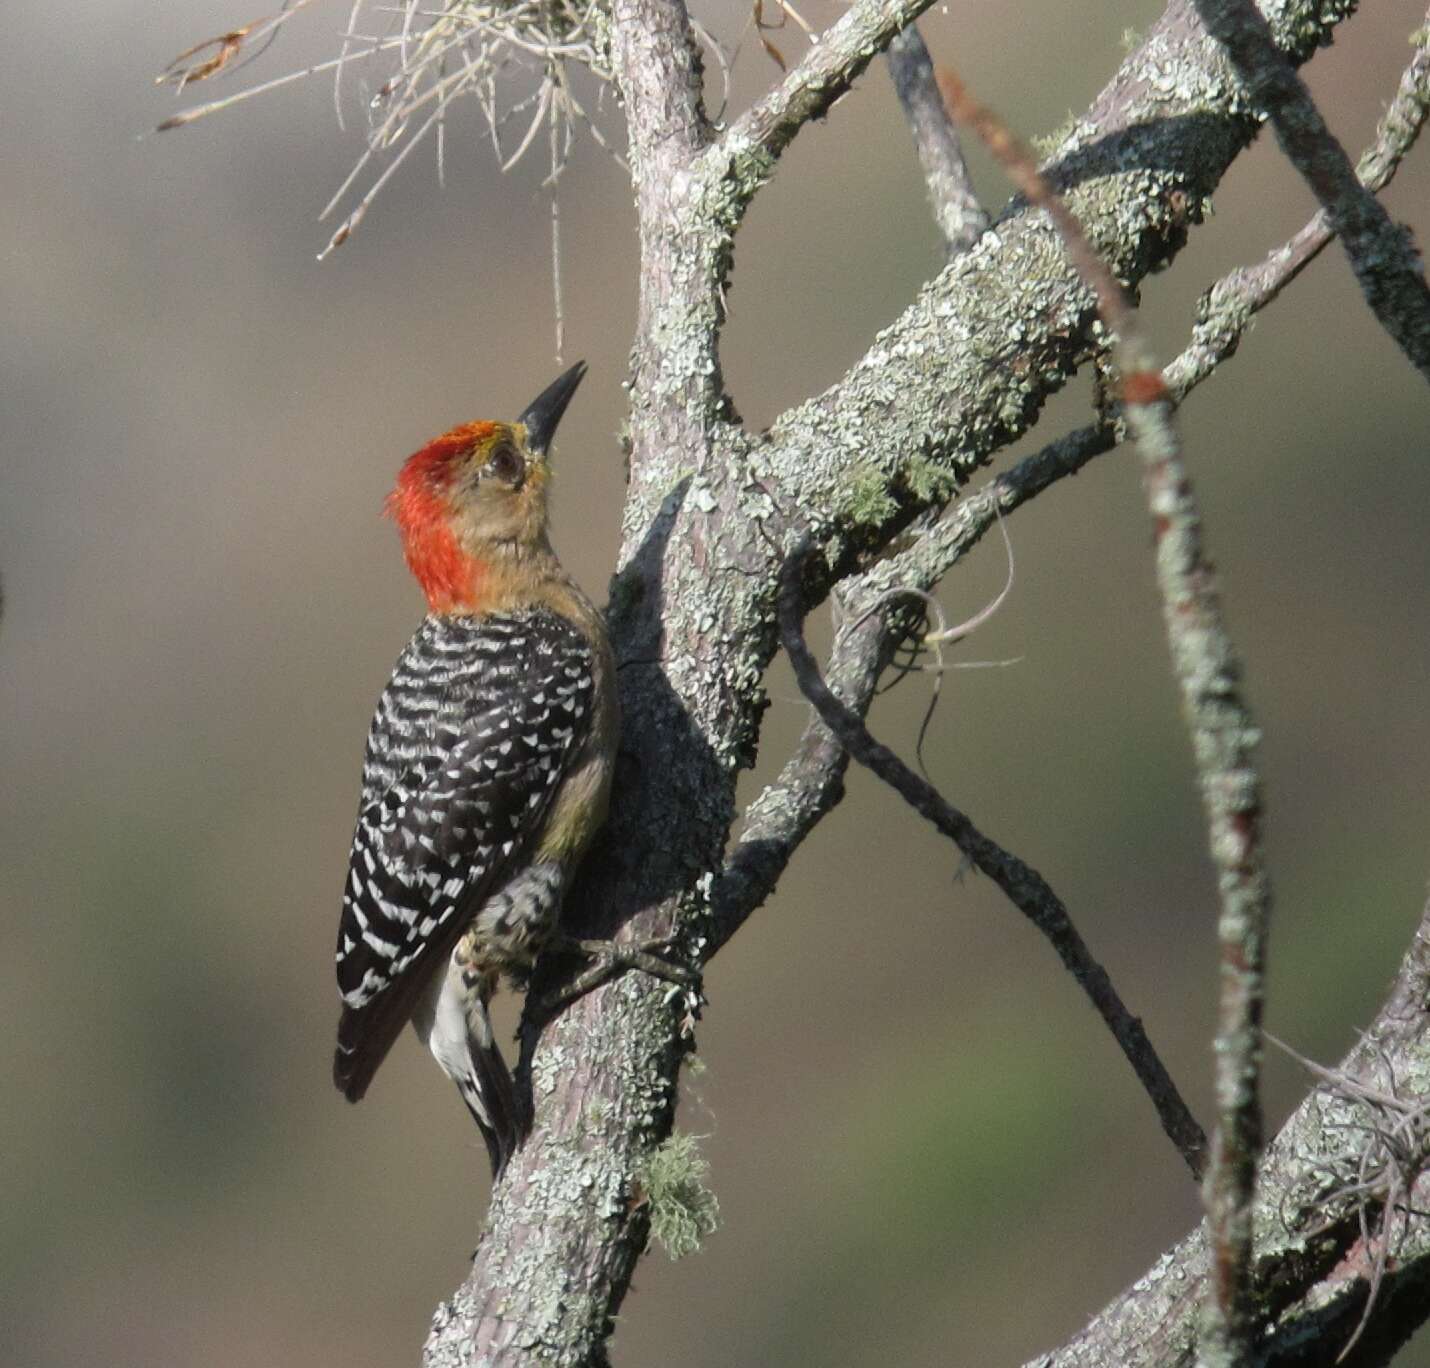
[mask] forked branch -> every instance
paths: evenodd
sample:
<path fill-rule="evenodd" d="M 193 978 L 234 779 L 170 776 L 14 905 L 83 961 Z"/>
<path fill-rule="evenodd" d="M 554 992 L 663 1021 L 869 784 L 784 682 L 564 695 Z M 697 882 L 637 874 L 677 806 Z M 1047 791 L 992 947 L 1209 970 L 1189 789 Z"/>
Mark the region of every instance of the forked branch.
<path fill-rule="evenodd" d="M 1255 103 L 1269 114 L 1282 148 L 1325 208 L 1347 253 L 1367 301 L 1384 328 L 1426 378 L 1430 380 L 1430 289 L 1409 231 L 1391 221 L 1383 206 L 1359 179 L 1343 147 L 1330 131 L 1301 79 L 1276 46 L 1266 22 L 1251 0 L 1194 0 L 1204 23 L 1225 49 Z"/>

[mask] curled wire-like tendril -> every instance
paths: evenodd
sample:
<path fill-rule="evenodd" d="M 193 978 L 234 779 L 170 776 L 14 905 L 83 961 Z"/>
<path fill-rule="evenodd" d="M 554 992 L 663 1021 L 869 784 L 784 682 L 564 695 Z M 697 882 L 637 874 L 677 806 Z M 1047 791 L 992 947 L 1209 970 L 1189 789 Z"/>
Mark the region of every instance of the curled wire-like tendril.
<path fill-rule="evenodd" d="M 1017 659 L 981 662 L 945 662 L 943 648 L 961 642 L 998 612 L 1014 586 L 1015 567 L 1012 543 L 1002 516 L 998 511 L 997 520 L 1007 554 L 1007 576 L 1004 586 L 992 600 L 971 617 L 960 623 L 950 626 L 942 606 L 932 594 L 913 586 L 895 586 L 875 596 L 843 630 L 854 632 L 874 613 L 885 611 L 902 602 L 914 599 L 920 606 L 919 612 L 900 642 L 892 662 L 893 678 L 878 691 L 886 692 L 916 671 L 931 674 L 935 682 L 918 732 L 915 753 L 920 770 L 928 777 L 923 758 L 923 744 L 940 700 L 943 675 L 950 669 L 977 668 L 998 668 L 1017 663 Z M 935 624 L 934 630 L 926 630 L 931 616 Z M 925 659 L 930 652 L 934 658 L 931 664 Z"/>

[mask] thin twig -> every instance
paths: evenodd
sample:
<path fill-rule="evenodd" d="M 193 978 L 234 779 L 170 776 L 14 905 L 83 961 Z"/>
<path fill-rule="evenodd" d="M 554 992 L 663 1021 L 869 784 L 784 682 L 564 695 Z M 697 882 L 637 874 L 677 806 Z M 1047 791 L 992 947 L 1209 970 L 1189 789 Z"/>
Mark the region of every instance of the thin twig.
<path fill-rule="evenodd" d="M 159 123 L 155 131 L 162 132 L 180 128 L 210 114 L 218 112 L 241 102 L 315 75 L 340 68 L 344 62 L 350 62 L 391 50 L 397 46 L 396 39 L 377 42 L 363 51 L 326 60 L 206 103 L 185 109 Z"/>
<path fill-rule="evenodd" d="M 334 106 L 342 124 L 341 78 L 348 63 L 380 53 L 391 53 L 394 66 L 369 102 L 370 123 L 364 150 L 319 218 L 331 213 L 367 173 L 374 178 L 319 257 L 348 239 L 410 151 L 431 134 L 435 141 L 439 182 L 445 180 L 448 106 L 457 98 L 473 95 L 499 154 L 499 129 L 512 115 L 536 108 L 515 153 L 500 160 L 505 172 L 531 149 L 544 122 L 556 124 L 552 145 L 557 151 L 556 176 L 570 153 L 574 123 L 590 124 L 564 80 L 564 62 L 581 62 L 603 84 L 612 79 L 594 32 L 594 0 L 441 0 L 431 5 L 409 0 L 390 6 L 367 4 L 369 17 L 383 16 L 386 31 L 366 36 L 358 31 L 365 0 L 352 0 L 339 56 L 178 113 L 159 125 L 161 130 L 177 128 L 236 103 L 322 71 L 334 72 Z M 244 64 L 233 60 L 271 38 L 278 24 L 307 0 L 291 0 L 283 16 L 228 32 L 179 56 L 160 78 L 183 86 Z"/>
<path fill-rule="evenodd" d="M 239 68 L 267 49 L 281 26 L 312 0 L 286 0 L 277 13 L 237 27 L 213 38 L 200 42 L 174 58 L 155 80 L 155 84 L 173 84 L 181 91 L 191 84 L 208 79 L 231 68 L 230 64 L 242 55 Z"/>
<path fill-rule="evenodd" d="M 1208 30 L 1221 43 L 1254 102 L 1271 117 L 1281 147 L 1329 213 L 1367 301 L 1384 328 L 1426 378 L 1430 380 L 1430 292 L 1409 230 L 1392 222 L 1383 206 L 1361 183 L 1343 147 L 1332 134 L 1299 76 L 1275 45 L 1269 27 L 1251 0 L 1195 0 L 1196 8 Z"/>
<path fill-rule="evenodd" d="M 813 828 L 841 800 L 847 754 L 817 716 L 811 720 L 778 777 L 748 806 L 741 836 L 712 890 L 712 910 L 703 957 L 707 962 L 769 896 L 796 849 Z M 895 589 L 930 589 L 977 544 L 998 519 L 1117 443 L 1111 428 L 1082 431 L 1052 442 L 959 503 L 944 520 L 937 522 L 912 545 L 840 585 L 858 606 Z M 826 672 L 831 689 L 860 717 L 864 715 L 913 615 L 897 606 L 890 611 L 866 617 L 838 633 Z"/>
<path fill-rule="evenodd" d="M 1240 666 L 1222 617 L 1215 575 L 1202 550 L 1200 513 L 1172 421 L 1173 404 L 1159 373 L 1143 370 L 1123 373 L 1126 416 L 1143 465 L 1145 488 L 1153 521 L 1156 575 L 1164 619 L 1207 814 L 1211 854 L 1217 868 L 1221 907 L 1217 927 L 1220 973 L 1215 1075 L 1218 1114 L 1205 1193 L 1214 1249 L 1213 1292 L 1207 1337 L 1200 1349 L 1203 1363 L 1229 1365 L 1246 1361 L 1257 1333 L 1251 1277 L 1252 1212 L 1256 1167 L 1263 1140 L 1259 1090 L 1266 942 L 1272 893 L 1262 854 L 1260 781 L 1254 757 L 1260 735 L 1240 694 Z M 1134 340 L 1124 334 L 1124 349 Z"/>
<path fill-rule="evenodd" d="M 553 101 L 549 126 L 549 147 L 550 163 L 552 280 L 555 333 L 555 359 L 559 366 L 563 359 L 565 314 L 561 273 L 560 201 L 557 185 L 563 164 L 562 150 L 560 146 L 560 123 Z"/>
<path fill-rule="evenodd" d="M 970 248 L 989 227 L 989 217 L 977 198 L 956 129 L 943 102 L 928 49 L 916 25 L 912 23 L 890 43 L 886 56 L 891 78 L 913 137 L 936 220 L 944 237 L 949 259 Z"/>
<path fill-rule="evenodd" d="M 1161 1124 L 1196 1177 L 1203 1172 L 1206 1140 L 1147 1037 L 1140 1021 L 1126 1009 L 1102 966 L 1094 958 L 1072 922 L 1066 908 L 1041 875 L 979 831 L 971 820 L 873 738 L 862 721 L 830 691 L 803 637 L 801 617 L 801 576 L 814 547 L 806 540 L 789 558 L 781 570 L 777 606 L 781 639 L 802 692 L 818 712 L 824 724 L 851 756 L 895 789 L 911 806 L 954 842 L 973 867 L 991 878 L 1054 948 L 1111 1031 L 1158 1112 Z"/>

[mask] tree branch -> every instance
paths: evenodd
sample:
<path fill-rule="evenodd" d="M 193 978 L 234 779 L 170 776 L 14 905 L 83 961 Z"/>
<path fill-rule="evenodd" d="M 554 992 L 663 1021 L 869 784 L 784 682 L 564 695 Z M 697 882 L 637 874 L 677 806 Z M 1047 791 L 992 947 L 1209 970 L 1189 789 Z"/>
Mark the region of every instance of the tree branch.
<path fill-rule="evenodd" d="M 973 245 L 989 227 L 990 219 L 977 198 L 956 130 L 940 93 L 931 57 L 916 24 L 911 24 L 890 43 L 886 56 L 890 75 L 914 139 L 915 147 L 924 175 L 935 219 L 944 237 L 948 258 L 955 257 Z"/>
<path fill-rule="evenodd" d="M 801 689 L 828 728 L 850 754 L 896 790 L 918 812 L 954 842 L 974 867 L 989 877 L 1048 940 L 1107 1025 L 1156 1108 L 1164 1130 L 1195 1175 L 1202 1173 L 1206 1140 L 1144 1032 L 1141 1022 L 1126 1009 L 1105 971 L 1088 950 L 1065 907 L 1042 876 L 980 832 L 969 819 L 871 736 L 861 720 L 829 690 L 803 638 L 801 578 L 813 548 L 808 542 L 792 555 L 782 571 L 777 608 L 781 639 Z"/>
<path fill-rule="evenodd" d="M 744 197 L 747 201 L 768 177 L 778 157 L 806 123 L 823 117 L 840 97 L 845 94 L 874 57 L 931 4 L 933 0 L 857 0 L 846 13 L 811 45 L 801 60 L 775 89 L 735 120 L 712 148 L 710 155 L 728 163 L 735 176 L 745 182 Z"/>
<path fill-rule="evenodd" d="M 1251 1271 L 1251 1203 L 1262 1136 L 1259 1084 L 1265 951 L 1270 905 L 1269 881 L 1261 854 L 1259 779 L 1253 758 L 1259 735 L 1238 690 L 1239 666 L 1221 614 L 1214 573 L 1202 554 L 1200 515 L 1172 421 L 1174 405 L 1136 315 L 1069 209 L 1042 178 L 1027 151 L 992 112 L 976 104 L 952 74 L 947 76 L 953 115 L 973 124 L 1029 199 L 1050 214 L 1082 279 L 1096 295 L 1103 322 L 1117 333 L 1117 352 L 1126 421 L 1144 465 L 1144 478 L 1154 523 L 1157 575 L 1167 632 L 1207 814 L 1212 857 L 1219 870 L 1221 973 L 1215 1058 L 1219 1115 L 1205 1189 L 1215 1254 L 1212 1303 L 1201 1362 L 1223 1368 L 1246 1362 L 1256 1333 Z"/>
<path fill-rule="evenodd" d="M 712 890 L 710 923 L 701 957 L 707 963 L 772 892 L 795 850 L 823 817 L 841 800 L 848 754 L 816 712 L 805 729 L 789 761 L 747 809 L 744 829 Z M 1066 475 L 1073 474 L 1094 457 L 1114 448 L 1117 439 L 1110 428 L 1089 428 L 1051 443 L 958 504 L 946 517 L 918 536 L 911 546 L 840 583 L 854 611 L 897 589 L 931 590 L 996 522 Z M 895 606 L 868 614 L 837 636 L 825 674 L 829 689 L 862 720 L 899 641 L 904 638 L 905 614 Z"/>
<path fill-rule="evenodd" d="M 703 104 L 700 53 L 683 0 L 612 0 L 612 32 L 613 62 L 617 70 L 626 111 L 633 179 L 639 184 L 644 178 L 640 162 L 650 160 L 657 152 L 676 155 L 689 163 L 710 141 L 711 131 Z"/>
<path fill-rule="evenodd" d="M 1234 353 L 1253 315 L 1269 303 L 1314 260 L 1336 234 L 1330 211 L 1322 209 L 1293 237 L 1255 266 L 1241 268 L 1220 279 L 1203 296 L 1191 343 L 1164 371 L 1165 382 L 1178 403 L 1225 359 Z M 1430 110 L 1430 42 L 1421 42 L 1401 78 L 1391 103 L 1379 124 L 1375 141 L 1358 162 L 1357 173 L 1368 191 L 1378 192 L 1390 182 L 1404 157 L 1414 145 Z"/>
<path fill-rule="evenodd" d="M 723 393 L 716 348 L 735 229 L 752 188 L 718 144 L 699 150 L 689 33 L 675 0 L 612 0 L 611 53 L 633 127 L 633 168 L 641 237 L 641 300 L 630 382 L 630 486 L 608 616 L 618 660 L 624 739 L 610 824 L 567 901 L 572 932 L 644 938 L 674 931 L 675 953 L 691 955 L 712 926 L 711 892 L 733 821 L 735 782 L 757 741 L 762 672 L 778 641 L 770 609 L 781 563 L 799 522 L 814 526 L 840 567 L 881 546 L 1021 429 L 1092 345 L 1093 305 L 1042 216 L 1019 207 L 936 280 L 838 389 L 786 417 L 768 438 L 742 432 Z M 518 1075 L 533 1093 L 532 1133 L 494 1189 L 485 1234 L 467 1281 L 434 1321 L 427 1362 L 443 1367 L 492 1360 L 597 1364 L 650 1228 L 640 1174 L 671 1126 L 679 1063 L 690 1046 L 664 985 L 631 973 L 579 1000 L 552 1023 L 529 1023 Z M 1176 251 L 1203 198 L 1255 128 L 1236 108 L 1223 61 L 1182 0 L 1175 0 L 1141 56 L 1107 90 L 1058 165 L 1120 276 L 1133 281 Z M 1311 33 L 1343 13 L 1341 0 L 1277 0 L 1288 46 L 1303 56 Z M 660 82 L 674 78 L 676 132 L 663 138 Z M 1162 71 L 1177 72 L 1176 92 L 1149 94 Z M 750 153 L 761 179 L 771 164 Z M 667 73 L 646 79 L 646 61 Z"/>
<path fill-rule="evenodd" d="M 1430 293 L 1409 230 L 1392 222 L 1382 205 L 1358 179 L 1346 153 L 1327 126 L 1308 91 L 1274 43 L 1267 25 L 1250 0 L 1196 0 L 1197 8 L 1209 30 L 1223 44 L 1256 105 L 1270 114 L 1280 145 L 1329 214 L 1367 300 L 1378 320 L 1420 372 L 1430 380 Z"/>
<path fill-rule="evenodd" d="M 1215 576 L 1202 551 L 1200 514 L 1171 420 L 1172 405 L 1158 374 L 1145 390 L 1134 386 L 1135 373 L 1125 381 L 1127 419 L 1141 457 L 1154 530 L 1156 571 L 1168 637 L 1208 819 L 1211 855 L 1217 868 L 1221 907 L 1217 928 L 1220 956 L 1220 991 L 1215 1053 L 1219 1122 L 1214 1134 L 1205 1196 L 1215 1249 L 1213 1308 L 1204 1362 L 1228 1366 L 1243 1362 L 1256 1335 L 1255 1303 L 1250 1279 L 1252 1198 L 1263 1131 L 1259 1093 L 1265 955 L 1271 888 L 1262 855 L 1260 782 L 1254 758 L 1260 735 L 1240 695 L 1240 666 L 1222 618 Z"/>
<path fill-rule="evenodd" d="M 707 961 L 768 897 L 796 849 L 822 817 L 840 801 L 847 754 L 815 715 L 779 777 L 747 809 L 745 829 L 712 893 L 712 928 L 702 957 Z M 1006 517 L 1033 496 L 1121 442 L 1120 425 L 1104 419 L 1059 438 L 957 505 L 955 511 L 918 536 L 912 546 L 862 572 L 858 597 L 867 601 L 898 586 L 929 590 L 978 542 L 999 513 Z M 1234 353 L 1255 315 L 1276 299 L 1334 236 L 1329 214 L 1322 209 L 1294 236 L 1255 265 L 1234 269 L 1205 291 L 1190 341 L 1161 373 L 1169 394 L 1178 405 Z M 1430 109 L 1430 50 L 1421 46 L 1408 65 L 1358 169 L 1370 189 L 1378 191 L 1388 184 L 1417 138 Z M 864 716 L 897 636 L 883 614 L 875 614 L 837 640 L 826 671 L 831 688 L 860 718 Z"/>

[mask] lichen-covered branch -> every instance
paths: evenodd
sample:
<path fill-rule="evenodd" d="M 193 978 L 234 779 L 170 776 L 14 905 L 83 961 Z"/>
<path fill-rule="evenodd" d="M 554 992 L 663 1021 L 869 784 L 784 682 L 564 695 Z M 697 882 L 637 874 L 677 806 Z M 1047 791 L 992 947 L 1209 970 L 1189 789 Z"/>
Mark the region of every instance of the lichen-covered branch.
<path fill-rule="evenodd" d="M 1164 370 L 1164 378 L 1177 403 L 1235 351 L 1253 315 L 1267 305 L 1313 261 L 1334 236 L 1336 231 L 1329 211 L 1323 208 L 1295 235 L 1258 264 L 1233 271 L 1214 284 L 1204 295 L 1189 347 Z M 1425 29 L 1387 110 L 1378 125 L 1376 139 L 1357 164 L 1357 174 L 1368 191 L 1378 192 L 1390 182 L 1404 157 L 1414 145 L 1430 110 L 1430 16 L 1427 12 Z"/>
<path fill-rule="evenodd" d="M 726 863 L 737 777 L 758 742 L 763 672 L 777 647 L 774 600 L 785 557 L 809 535 L 823 553 L 802 587 L 803 608 L 851 573 L 869 593 L 883 583 L 930 585 L 982 534 L 996 505 L 1007 511 L 1118 440 L 1112 418 L 1044 448 L 925 532 L 925 523 L 1005 444 L 1031 427 L 1044 400 L 1106 345 L 1094 301 L 1044 214 L 1021 201 L 925 287 L 837 385 L 781 416 L 768 434 L 745 431 L 723 386 L 719 346 L 736 233 L 751 202 L 800 128 L 831 113 L 871 60 L 926 8 L 930 0 L 856 0 L 771 93 L 717 134 L 703 108 L 700 51 L 683 0 L 569 0 L 516 7 L 403 1 L 393 17 L 402 34 L 313 66 L 340 79 L 348 61 L 399 54 L 364 161 L 380 183 L 424 133 L 452 100 L 474 94 L 492 115 L 491 79 L 509 45 L 537 59 L 530 146 L 547 100 L 571 93 L 549 66 L 573 59 L 620 88 L 639 225 L 639 317 L 631 351 L 628 497 L 609 611 L 625 725 L 612 821 L 567 904 L 573 931 L 630 938 L 670 935 L 672 958 L 706 961 L 771 889 L 804 834 L 837 797 L 847 753 L 822 726 L 811 728 L 779 780 L 751 810 L 744 836 Z M 691 1047 L 692 1003 L 640 972 L 587 994 L 552 1021 L 527 1017 L 518 1076 L 534 1103 L 530 1137 L 498 1182 L 468 1279 L 436 1315 L 424 1359 L 429 1365 L 524 1364 L 597 1365 L 651 1228 L 653 1157 L 686 1151 L 668 1144 L 681 1062 Z M 1176 254 L 1223 173 L 1257 131 L 1242 83 L 1188 0 L 1176 0 L 1075 127 L 1045 169 L 1119 283 L 1129 289 Z M 1186 1293 L 1206 1265 L 1195 1241 L 1054 1362 L 1147 1363 L 1146 1346 L 1174 1346 L 1159 1362 L 1183 1362 L 1194 1332 Z M 1279 1336 L 1332 1327 L 1355 1300 L 1351 1283 L 1311 1285 L 1342 1253 L 1352 1214 L 1324 1240 L 1259 1222 L 1257 1285 L 1274 1286 Z M 1309 237 L 1280 262 L 1214 290 L 1192 347 L 1159 380 L 1177 400 L 1231 350 L 1248 318 L 1315 248 Z M 1324 1215 L 1327 1195 L 1316 1186 L 1333 1142 L 1314 1128 L 1287 1133 L 1268 1161 L 1267 1192 Z M 1430 1281 L 1420 1217 L 1387 1280 L 1387 1306 L 1355 1352 L 1364 1360 L 1422 1317 L 1426 1302 L 1400 1293 Z M 1264 0 L 1271 43 L 1298 64 L 1354 9 L 1354 0 Z M 856 714 L 865 704 L 900 627 L 876 616 L 842 638 L 831 669 Z M 233 30 L 183 56 L 171 74 L 184 85 L 220 73 L 302 4 L 271 20 Z M 1417 1085 L 1428 1074 L 1407 1026 L 1374 1042 Z M 890 60 L 926 113 L 934 112 L 912 34 Z M 1418 979 L 1403 978 L 1398 1021 L 1423 1029 L 1424 939 Z M 1410 130 L 1424 114 L 1424 64 L 1414 85 L 1386 122 Z M 304 76 L 295 72 L 165 121 L 173 127 Z M 1336 213 L 1371 214 L 1335 169 Z M 559 968 L 543 961 L 530 1000 L 539 1002 Z M 912 527 L 923 534 L 886 562 L 877 558 Z M 943 179 L 959 177 L 945 146 Z M 371 191 L 336 236 L 350 232 Z"/>
<path fill-rule="evenodd" d="M 1241 697 L 1239 664 L 1222 617 L 1214 572 L 1202 552 L 1200 515 L 1171 421 L 1172 405 L 1157 376 L 1157 387 L 1136 397 L 1128 385 L 1127 420 L 1140 454 L 1154 531 L 1156 573 L 1168 637 L 1208 819 L 1211 852 L 1218 874 L 1219 1007 L 1215 1047 L 1218 1123 L 1214 1132 L 1205 1194 L 1213 1241 L 1213 1293 L 1202 1362 L 1222 1368 L 1243 1362 L 1256 1335 L 1255 1302 L 1250 1278 L 1252 1198 L 1263 1133 L 1259 1089 L 1266 944 L 1271 891 L 1261 846 L 1261 797 L 1254 753 L 1260 736 Z"/>
<path fill-rule="evenodd" d="M 933 0 L 858 0 L 825 32 L 774 90 L 734 121 L 712 150 L 712 154 L 728 161 L 747 198 L 768 178 L 780 153 L 809 122 L 823 117 L 870 63 L 905 28 L 930 6 Z"/>
<path fill-rule="evenodd" d="M 711 928 L 703 951 L 707 960 L 769 896 L 798 845 L 840 799 L 847 754 L 815 716 L 777 779 L 747 809 L 744 832 L 713 890 Z M 994 522 L 996 510 L 1006 516 L 1037 493 L 1119 444 L 1119 426 L 1108 418 L 1055 440 L 973 495 L 961 499 L 949 516 L 919 534 L 908 548 L 864 571 L 859 599 L 871 599 L 896 587 L 931 590 Z M 1321 210 L 1294 236 L 1255 265 L 1234 269 L 1205 292 L 1188 346 L 1163 369 L 1163 381 L 1172 400 L 1178 405 L 1236 351 L 1254 316 L 1278 297 L 1335 235 L 1327 211 Z M 1430 108 L 1430 49 L 1418 47 L 1358 169 L 1370 189 L 1378 191 L 1388 183 L 1417 138 Z M 885 614 L 870 615 L 855 632 L 840 636 L 825 672 L 831 688 L 858 716 L 863 717 L 891 650 L 891 632 Z"/>
<path fill-rule="evenodd" d="M 996 450 L 1032 426 L 1044 402 L 1099 345 L 1096 301 L 1068 260 L 1058 232 L 1045 216 L 1016 201 L 982 239 L 937 276 L 834 387 L 779 417 L 749 465 L 781 507 L 810 511 L 831 523 L 825 535 L 861 541 L 888 537 L 948 487 L 928 491 L 930 470 L 960 485 Z M 1172 0 L 1165 14 L 1058 149 L 1046 172 L 1115 278 L 1129 288 L 1176 253 L 1228 164 L 1257 132 L 1224 54 L 1203 28 L 1190 0 Z M 1301 60 L 1349 6 L 1346 0 L 1307 5 L 1284 1 L 1266 5 L 1279 43 L 1293 60 Z M 885 492 L 882 501 L 859 497 L 870 488 Z"/>
<path fill-rule="evenodd" d="M 1430 380 L 1430 290 L 1408 229 L 1393 223 L 1373 193 L 1360 182 L 1347 154 L 1327 126 L 1309 93 L 1276 45 L 1266 23 L 1251 0 L 1195 0 L 1204 22 L 1226 49 L 1256 105 L 1269 113 L 1281 146 L 1329 214 L 1367 300 L 1378 319 L 1416 367 Z"/>
<path fill-rule="evenodd" d="M 892 81 L 912 134 L 934 213 L 950 258 L 969 248 L 989 227 L 989 217 L 976 196 L 957 132 L 945 106 L 928 49 L 916 25 L 912 23 L 890 43 L 886 58 Z"/>

